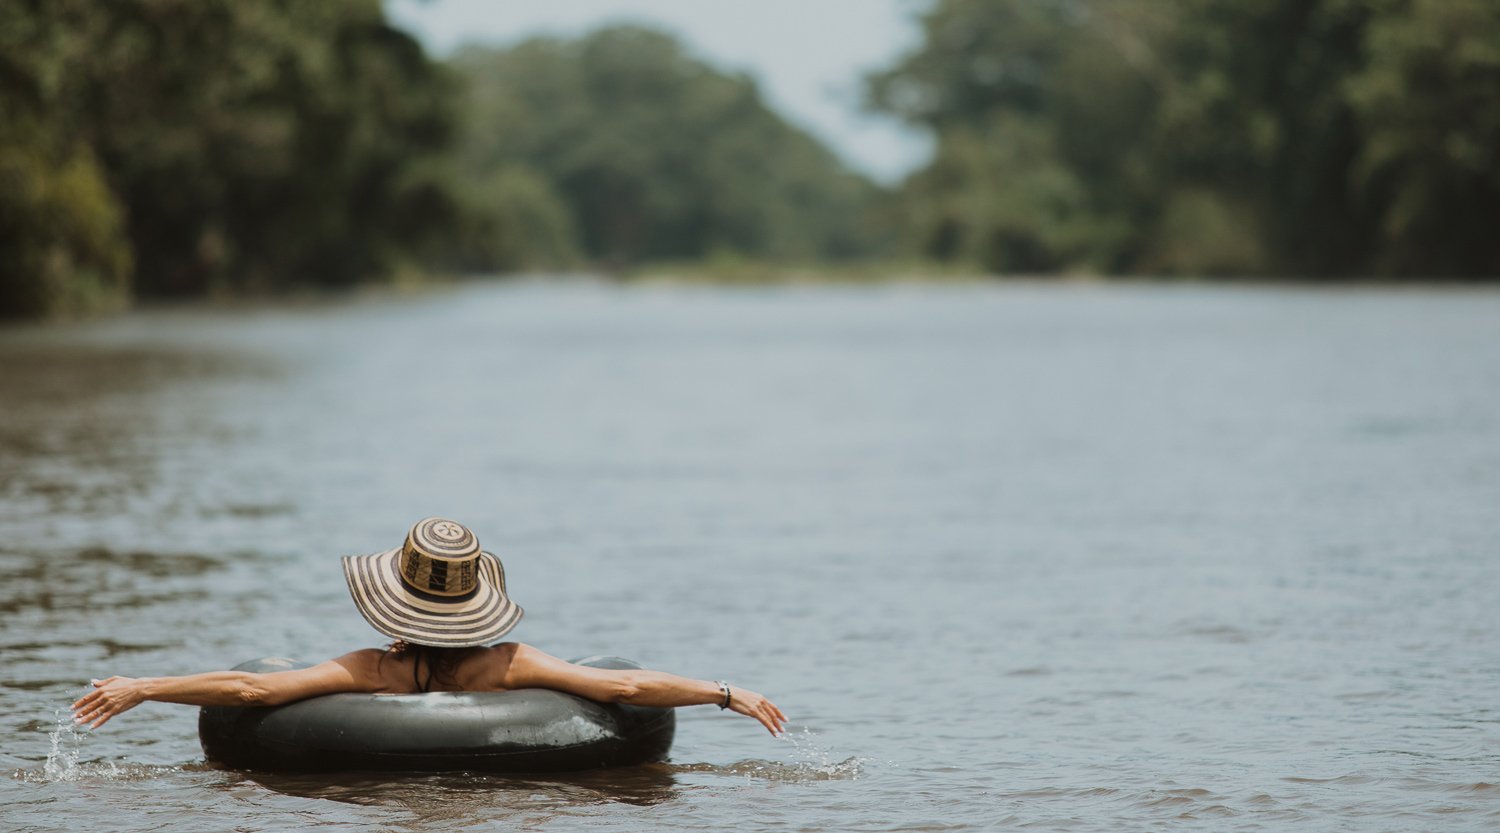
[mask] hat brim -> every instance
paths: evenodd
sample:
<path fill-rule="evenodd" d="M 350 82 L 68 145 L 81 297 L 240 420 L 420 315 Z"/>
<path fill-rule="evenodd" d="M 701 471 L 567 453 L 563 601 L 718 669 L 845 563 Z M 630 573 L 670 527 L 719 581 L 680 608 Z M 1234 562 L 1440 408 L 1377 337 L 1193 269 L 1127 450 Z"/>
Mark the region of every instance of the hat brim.
<path fill-rule="evenodd" d="M 525 612 L 506 596 L 503 568 L 498 558 L 487 552 L 479 553 L 479 586 L 471 595 L 455 599 L 417 591 L 406 584 L 400 577 L 398 563 L 400 547 L 384 552 L 360 556 L 345 556 L 342 561 L 347 584 L 357 609 L 371 626 L 384 635 L 411 643 L 439 647 L 470 647 L 490 644 L 514 628 Z"/>

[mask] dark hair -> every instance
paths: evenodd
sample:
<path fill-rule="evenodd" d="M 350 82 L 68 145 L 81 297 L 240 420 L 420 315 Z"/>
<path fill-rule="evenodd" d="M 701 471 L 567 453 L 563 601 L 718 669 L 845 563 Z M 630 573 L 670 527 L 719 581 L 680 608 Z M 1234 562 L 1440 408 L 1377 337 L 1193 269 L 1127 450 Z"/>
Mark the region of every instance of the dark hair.
<path fill-rule="evenodd" d="M 457 685 L 454 675 L 459 664 L 473 649 L 468 647 L 461 648 L 428 646 L 399 640 L 388 644 L 387 654 L 410 654 L 413 658 L 413 678 L 418 690 L 422 692 L 429 691 L 434 680 L 453 686 Z M 424 659 L 427 666 L 427 677 L 425 683 L 421 680 L 420 673 Z"/>

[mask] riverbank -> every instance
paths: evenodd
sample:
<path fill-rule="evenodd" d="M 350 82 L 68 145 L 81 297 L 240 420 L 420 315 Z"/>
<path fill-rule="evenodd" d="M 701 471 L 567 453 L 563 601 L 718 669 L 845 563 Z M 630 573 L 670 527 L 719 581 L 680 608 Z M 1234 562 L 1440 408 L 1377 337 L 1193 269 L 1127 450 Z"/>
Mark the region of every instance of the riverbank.
<path fill-rule="evenodd" d="M 528 285 L 589 285 L 650 288 L 655 287 L 740 288 L 878 286 L 1140 286 L 1278 290 L 1337 293 L 1343 292 L 1388 291 L 1407 293 L 1500 292 L 1500 282 L 1437 278 L 1425 280 L 1370 278 L 1311 281 L 1286 278 L 1196 278 L 1176 276 L 1111 276 L 1083 273 L 1060 275 L 989 275 L 976 268 L 942 263 L 890 261 L 850 264 L 802 264 L 730 259 L 718 261 L 654 263 L 612 272 L 592 271 L 463 274 L 407 270 L 385 281 L 342 287 L 308 285 L 277 292 L 218 292 L 203 297 L 183 299 L 148 299 L 44 318 L 0 320 L 0 332 L 23 330 L 35 326 L 105 320 L 134 312 L 148 313 L 201 311 L 227 314 L 335 306 L 349 302 L 413 300 L 471 285 L 489 283 Z"/>

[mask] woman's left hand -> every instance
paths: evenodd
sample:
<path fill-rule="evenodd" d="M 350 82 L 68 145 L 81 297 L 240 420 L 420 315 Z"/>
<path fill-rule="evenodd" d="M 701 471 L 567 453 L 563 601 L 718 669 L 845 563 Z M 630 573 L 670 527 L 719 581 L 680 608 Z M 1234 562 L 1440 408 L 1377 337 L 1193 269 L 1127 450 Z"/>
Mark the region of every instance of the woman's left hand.
<path fill-rule="evenodd" d="M 132 708 L 146 699 L 145 683 L 141 680 L 117 676 L 94 681 L 95 690 L 88 693 L 72 704 L 75 723 L 88 724 L 96 730 L 114 716 Z"/>
<path fill-rule="evenodd" d="M 746 689 L 733 689 L 728 708 L 740 714 L 756 719 L 774 736 L 780 737 L 784 734 L 787 717 L 774 703 L 759 693 Z"/>

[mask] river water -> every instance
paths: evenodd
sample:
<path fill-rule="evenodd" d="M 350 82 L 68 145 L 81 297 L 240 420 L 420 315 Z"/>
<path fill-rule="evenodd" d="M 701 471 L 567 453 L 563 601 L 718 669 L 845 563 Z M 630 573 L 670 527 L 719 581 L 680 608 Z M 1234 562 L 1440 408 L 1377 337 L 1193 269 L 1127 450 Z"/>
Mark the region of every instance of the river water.
<path fill-rule="evenodd" d="M 0 772 L 0 829 L 25 831 L 554 830 L 1493 830 L 1500 827 L 1500 300 L 1496 291 L 1001 285 L 728 290 L 545 283 L 473 284 L 438 292 L 270 308 L 162 310 L 94 323 L 0 331 Z M 670 763 L 574 776 L 281 776 L 220 770 L 202 762 L 193 708 L 148 703 L 92 734 L 64 729 L 57 716 L 92 676 L 194 673 L 269 654 L 318 659 L 381 642 L 348 601 L 337 556 L 395 547 L 412 521 L 431 514 L 464 520 L 506 562 L 511 593 L 529 612 L 514 636 L 563 657 L 612 652 L 687 675 L 728 679 L 772 696 L 794 720 L 789 740 L 710 707 L 683 710 Z"/>

